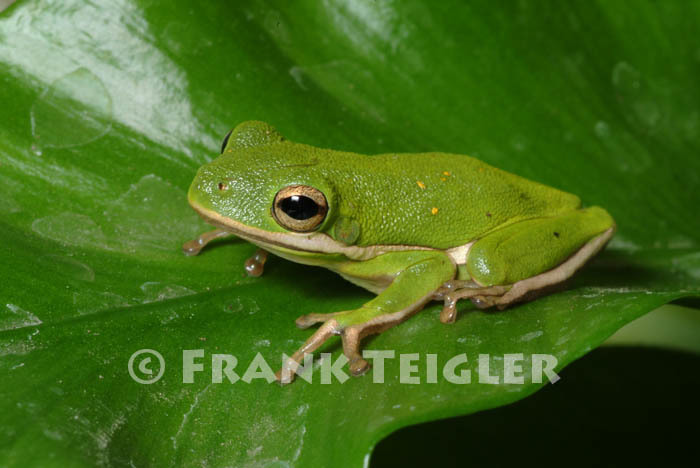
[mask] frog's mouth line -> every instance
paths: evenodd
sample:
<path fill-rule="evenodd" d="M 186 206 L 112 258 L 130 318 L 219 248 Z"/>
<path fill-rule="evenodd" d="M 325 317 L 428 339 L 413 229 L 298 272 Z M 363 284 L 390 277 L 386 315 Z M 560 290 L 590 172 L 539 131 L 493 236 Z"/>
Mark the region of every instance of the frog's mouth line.
<path fill-rule="evenodd" d="M 311 253 L 326 254 L 341 254 L 352 260 L 362 261 L 370 259 L 387 252 L 394 251 L 419 250 L 434 250 L 426 247 L 399 245 L 379 245 L 366 247 L 347 245 L 337 241 L 326 234 L 317 232 L 309 234 L 295 233 L 268 232 L 261 229 L 245 225 L 230 218 L 223 216 L 192 201 L 188 201 L 193 209 L 208 223 L 237 235 L 242 238 L 263 248 L 269 248 L 273 250 L 276 247 Z"/>

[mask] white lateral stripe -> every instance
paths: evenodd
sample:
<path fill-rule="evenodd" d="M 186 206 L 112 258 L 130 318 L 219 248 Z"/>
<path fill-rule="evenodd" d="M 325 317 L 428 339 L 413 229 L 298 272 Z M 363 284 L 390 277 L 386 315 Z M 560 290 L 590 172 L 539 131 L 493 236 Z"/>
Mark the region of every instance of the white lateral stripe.
<path fill-rule="evenodd" d="M 473 241 L 464 245 L 456 247 L 451 248 L 445 251 L 455 265 L 462 265 L 466 264 L 469 252 L 475 241 Z"/>
<path fill-rule="evenodd" d="M 325 233 L 316 232 L 307 234 L 290 232 L 286 233 L 278 232 L 270 232 L 243 224 L 207 209 L 190 201 L 191 206 L 209 223 L 229 231 L 254 244 L 262 244 L 261 247 L 274 246 L 309 252 L 331 254 L 341 254 L 352 260 L 362 261 L 371 259 L 384 253 L 395 251 L 424 250 L 439 250 L 428 247 L 401 245 L 377 245 L 365 247 L 349 245 L 344 244 L 335 240 Z M 452 248 L 445 251 L 452 261 L 457 265 L 466 263 L 466 258 L 473 242 L 464 245 Z"/>

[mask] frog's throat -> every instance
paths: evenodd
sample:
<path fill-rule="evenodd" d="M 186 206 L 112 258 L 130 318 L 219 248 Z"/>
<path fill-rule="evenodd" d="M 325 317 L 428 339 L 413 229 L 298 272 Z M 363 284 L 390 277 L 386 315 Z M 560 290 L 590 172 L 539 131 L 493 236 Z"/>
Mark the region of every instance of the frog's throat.
<path fill-rule="evenodd" d="M 368 260 L 384 253 L 397 251 L 418 250 L 436 250 L 431 248 L 420 246 L 398 245 L 384 245 L 362 246 L 347 245 L 335 240 L 325 233 L 316 232 L 307 234 L 297 233 L 270 232 L 254 227 L 248 226 L 203 207 L 195 202 L 190 201 L 190 205 L 206 222 L 220 228 L 231 232 L 248 241 L 261 247 L 271 249 L 282 248 L 313 253 L 332 254 L 341 254 L 349 259 L 359 261 Z M 470 247 L 472 243 L 446 250 L 448 255 L 456 265 L 464 264 Z"/>

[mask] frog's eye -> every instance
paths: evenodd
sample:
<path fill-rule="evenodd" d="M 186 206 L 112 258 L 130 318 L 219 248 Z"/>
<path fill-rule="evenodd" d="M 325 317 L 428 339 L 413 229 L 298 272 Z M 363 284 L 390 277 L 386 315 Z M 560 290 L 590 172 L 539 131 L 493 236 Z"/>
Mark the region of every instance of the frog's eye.
<path fill-rule="evenodd" d="M 221 154 L 223 154 L 226 147 L 228 143 L 230 137 L 233 131 L 233 129 L 226 134 L 223 140 L 221 148 Z"/>
<path fill-rule="evenodd" d="M 297 232 L 310 232 L 318 228 L 325 218 L 328 210 L 328 205 L 324 194 L 315 188 L 303 185 L 293 185 L 281 189 L 275 196 L 272 208 L 272 213 L 277 223 L 286 229 Z"/>

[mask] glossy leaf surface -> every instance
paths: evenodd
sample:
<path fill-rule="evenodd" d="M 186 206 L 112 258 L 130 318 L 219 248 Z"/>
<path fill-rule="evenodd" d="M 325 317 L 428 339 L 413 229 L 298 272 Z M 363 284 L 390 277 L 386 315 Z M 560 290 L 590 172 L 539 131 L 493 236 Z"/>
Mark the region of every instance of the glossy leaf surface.
<path fill-rule="evenodd" d="M 699 2 L 518 2 L 496 6 L 491 2 L 259 1 L 237 6 L 216 2 L 122 0 L 110 2 L 21 2 L 0 15 L 0 270 L 2 277 L 0 312 L 0 464 L 7 466 L 357 466 L 366 461 L 373 445 L 383 436 L 405 425 L 499 406 L 528 396 L 542 384 L 494 385 L 476 383 L 478 354 L 491 354 L 491 373 L 503 375 L 503 354 L 554 354 L 562 367 L 595 347 L 622 325 L 671 300 L 700 294 L 698 191 L 700 184 Z M 370 376 L 327 385 L 299 381 L 284 388 L 263 381 L 212 384 L 211 356 L 224 353 L 236 356 L 241 377 L 258 352 L 275 368 L 283 352 L 293 352 L 310 333 L 295 329 L 293 319 L 304 313 L 343 310 L 359 306 L 372 296 L 322 269 L 271 259 L 262 278 L 246 278 L 241 265 L 256 249 L 239 241 L 223 241 L 194 258 L 182 257 L 179 245 L 207 229 L 187 205 L 185 193 L 197 167 L 216 156 L 222 136 L 239 121 L 267 120 L 293 141 L 365 153 L 439 151 L 470 154 L 506 170 L 578 194 L 586 204 L 604 206 L 617 220 L 619 231 L 607 251 L 576 276 L 567 290 L 500 313 L 484 313 L 463 304 L 458 322 L 450 326 L 440 324 L 438 304 L 366 343 L 366 348 L 418 354 L 419 385 L 399 384 L 399 358 L 386 362 L 385 384 L 373 383 Z M 160 351 L 167 365 L 162 379 L 151 385 L 137 385 L 126 370 L 130 355 L 143 347 Z M 466 352 L 474 383 L 426 382 L 426 354 L 437 354 L 439 370 L 450 357 Z M 182 383 L 182 352 L 202 348 L 204 368 L 191 383 Z M 341 353 L 335 341 L 323 350 Z"/>

